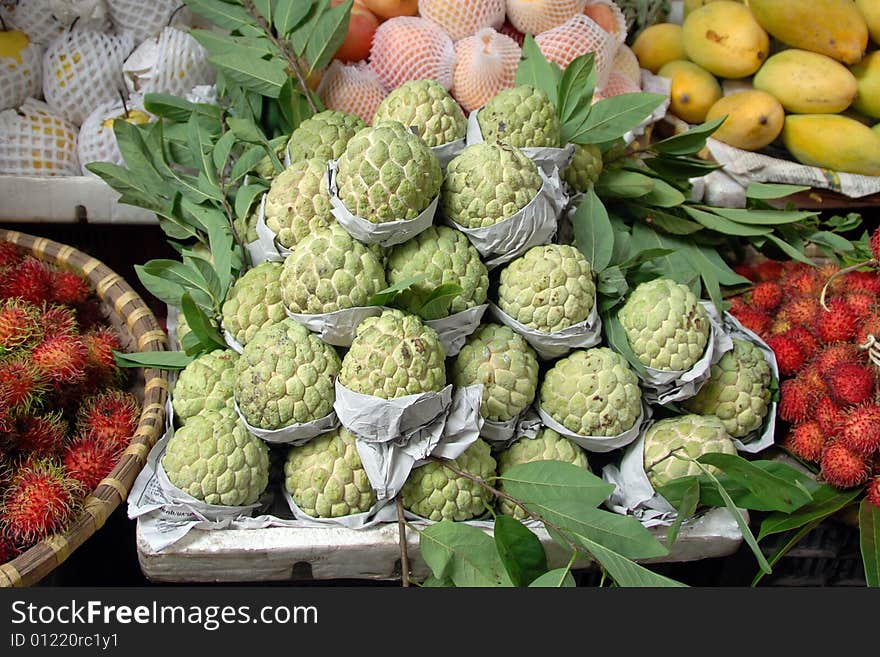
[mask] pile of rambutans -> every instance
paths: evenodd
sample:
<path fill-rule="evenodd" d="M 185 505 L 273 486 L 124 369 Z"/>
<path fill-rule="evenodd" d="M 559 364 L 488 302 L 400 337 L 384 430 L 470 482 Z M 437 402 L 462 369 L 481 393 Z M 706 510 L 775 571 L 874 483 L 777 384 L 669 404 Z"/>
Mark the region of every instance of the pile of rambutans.
<path fill-rule="evenodd" d="M 880 341 L 880 273 L 870 268 L 841 273 L 835 264 L 816 268 L 802 263 L 766 260 L 753 265 L 740 267 L 737 271 L 755 283 L 747 293 L 732 299 L 731 313 L 743 324 L 760 335 L 775 352 L 783 380 L 780 386 L 779 417 L 791 426 L 781 446 L 801 460 L 819 465 L 819 479 L 842 490 L 865 485 L 865 497 L 880 508 L 880 394 L 877 368 L 870 360 L 867 348 L 871 336 Z M 879 230 L 872 239 L 872 246 L 880 246 Z"/>
<path fill-rule="evenodd" d="M 125 390 L 128 379 L 115 363 L 113 351 L 121 348 L 119 338 L 102 316 L 100 304 L 86 280 L 74 272 L 53 268 L 26 254 L 12 243 L 0 241 L 0 564 L 7 562 L 36 542 L 58 532 L 63 532 L 76 516 L 83 501 L 113 469 L 137 427 L 140 411 L 137 399 Z"/>

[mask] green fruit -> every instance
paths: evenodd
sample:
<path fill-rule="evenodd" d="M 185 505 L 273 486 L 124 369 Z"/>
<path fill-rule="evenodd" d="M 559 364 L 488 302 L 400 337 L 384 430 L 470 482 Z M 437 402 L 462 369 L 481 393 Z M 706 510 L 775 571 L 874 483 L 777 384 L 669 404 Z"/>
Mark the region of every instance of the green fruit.
<path fill-rule="evenodd" d="M 259 205 L 258 203 L 247 216 L 235 219 L 233 223 L 236 232 L 239 238 L 246 244 L 253 243 L 259 239 L 256 229 L 259 215 Z"/>
<path fill-rule="evenodd" d="M 180 372 L 172 394 L 172 404 L 176 416 L 181 424 L 186 424 L 187 420 L 204 410 L 219 410 L 223 408 L 233 409 L 233 391 L 235 375 L 234 368 L 239 355 L 231 350 L 216 350 L 199 356 Z"/>
<path fill-rule="evenodd" d="M 191 418 L 186 425 L 176 431 L 168 443 L 161 463 L 171 483 L 186 493 L 209 504 L 231 506 L 244 506 L 254 504 L 267 486 L 269 465 L 268 448 L 261 440 L 251 435 L 232 409 L 206 410 Z"/>
<path fill-rule="evenodd" d="M 266 197 L 264 216 L 266 225 L 276 236 L 279 244 L 288 249 L 316 230 L 328 227 L 336 221 L 331 211 L 330 196 L 326 181 L 327 163 L 318 157 L 305 160 L 298 160 L 273 180 Z"/>
<path fill-rule="evenodd" d="M 484 141 L 501 141 L 517 148 L 536 147 L 559 147 L 561 140 L 561 125 L 554 106 L 546 94 L 539 89 L 526 85 L 522 85 L 500 91 L 479 111 L 478 120 Z"/>
<path fill-rule="evenodd" d="M 430 147 L 440 146 L 466 137 L 467 121 L 461 108 L 444 87 L 434 80 L 425 79 L 406 82 L 389 93 L 377 108 L 373 118 L 373 125 L 383 121 L 396 121 L 404 125 L 408 130 L 417 135 Z"/>
<path fill-rule="evenodd" d="M 280 277 L 282 272 L 282 265 L 278 262 L 264 262 L 249 270 L 232 285 L 222 306 L 223 326 L 242 346 L 246 345 L 258 330 L 264 326 L 279 322 L 286 317 L 281 291 Z"/>
<path fill-rule="evenodd" d="M 290 448 L 284 465 L 285 487 L 299 508 L 309 516 L 320 518 L 335 518 L 366 512 L 377 503 L 377 496 L 370 483 L 356 448 L 355 436 L 343 427 L 322 435 L 302 445 Z"/>
<path fill-rule="evenodd" d="M 360 130 L 367 126 L 362 119 L 356 116 L 333 110 L 327 110 L 318 113 L 302 122 L 292 134 L 288 146 L 292 163 L 302 160 L 317 158 L 325 162 L 337 159 L 341 156 L 349 140 Z"/>
<path fill-rule="evenodd" d="M 644 439 L 644 468 L 651 484 L 656 489 L 674 480 L 682 477 L 701 474 L 702 470 L 696 463 L 671 455 L 673 451 L 684 457 L 696 459 L 705 454 L 711 453 L 736 454 L 736 448 L 725 430 L 723 423 L 715 416 L 686 415 L 658 421 L 646 431 Z M 717 475 L 719 471 L 714 466 L 702 466 Z"/>
<path fill-rule="evenodd" d="M 564 171 L 563 178 L 575 190 L 579 192 L 587 192 L 598 179 L 603 169 L 602 151 L 595 145 L 585 145 L 575 144 L 572 162 Z"/>

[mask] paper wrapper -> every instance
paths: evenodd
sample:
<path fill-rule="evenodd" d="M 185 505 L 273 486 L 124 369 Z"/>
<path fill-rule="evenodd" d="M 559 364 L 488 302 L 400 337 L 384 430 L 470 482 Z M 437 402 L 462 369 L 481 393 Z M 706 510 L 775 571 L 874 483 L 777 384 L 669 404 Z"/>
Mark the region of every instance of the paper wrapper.
<path fill-rule="evenodd" d="M 315 437 L 333 430 L 340 424 L 334 410 L 322 418 L 306 423 L 297 423 L 275 430 L 261 429 L 250 424 L 241 411 L 236 401 L 234 401 L 234 409 L 240 419 L 250 433 L 268 443 L 275 445 L 286 445 L 295 446 L 304 444 Z"/>
<path fill-rule="evenodd" d="M 447 218 L 446 222 L 455 229 L 465 234 L 483 258 L 487 268 L 491 269 L 514 259 L 533 246 L 548 244 L 556 233 L 558 216 L 566 200 L 558 175 L 551 178 L 540 171 L 543 183 L 537 195 L 517 213 L 491 226 L 480 228 L 466 228 Z"/>
<path fill-rule="evenodd" d="M 542 425 L 542 420 L 533 409 L 529 408 L 517 417 L 505 422 L 485 419 L 479 436 L 487 441 L 492 447 L 502 449 L 509 446 L 513 442 L 522 437 L 535 438 Z"/>
<path fill-rule="evenodd" d="M 395 221 L 375 224 L 361 217 L 356 216 L 349 211 L 338 196 L 336 182 L 336 172 L 337 162 L 329 163 L 329 180 L 330 200 L 333 214 L 341 226 L 347 230 L 354 239 L 369 245 L 378 244 L 384 247 L 389 247 L 408 241 L 431 226 L 434 218 L 439 201 L 439 193 L 418 216 L 411 220 Z"/>
<path fill-rule="evenodd" d="M 294 313 L 285 308 L 287 315 L 316 334 L 325 342 L 334 346 L 349 347 L 355 337 L 357 328 L 363 320 L 369 317 L 381 315 L 383 308 L 378 306 L 370 306 L 345 309 L 329 313 L 311 315 Z"/>
<path fill-rule="evenodd" d="M 647 372 L 644 376 L 639 375 L 642 381 L 645 401 L 661 405 L 688 399 L 696 394 L 709 377 L 711 365 L 718 362 L 725 353 L 733 348 L 732 340 L 725 331 L 722 322 L 714 305 L 709 301 L 699 301 L 707 313 L 710 323 L 710 335 L 703 355 L 688 371 L 664 371 L 646 367 Z"/>
<path fill-rule="evenodd" d="M 428 320 L 423 323 L 436 331 L 447 357 L 453 357 L 457 355 L 469 336 L 478 328 L 488 305 L 483 304 L 440 319 Z"/>
<path fill-rule="evenodd" d="M 600 344 L 602 337 L 602 323 L 597 308 L 597 303 L 594 296 L 593 306 L 586 320 L 560 331 L 553 333 L 542 333 L 522 324 L 504 312 L 495 303 L 490 303 L 491 312 L 494 318 L 524 337 L 542 359 L 551 360 L 563 355 L 576 348 L 589 348 Z"/>
<path fill-rule="evenodd" d="M 396 509 L 389 499 L 377 501 L 375 505 L 365 512 L 334 518 L 316 518 L 305 513 L 296 503 L 285 486 L 281 485 L 283 496 L 292 514 L 303 526 L 314 527 L 340 526 L 352 529 L 364 529 L 380 523 L 396 521 L 397 517 Z"/>
<path fill-rule="evenodd" d="M 217 91 L 215 85 L 197 85 L 190 90 L 185 96 L 185 99 L 190 102 L 205 104 L 217 104 Z"/>
<path fill-rule="evenodd" d="M 466 146 L 466 139 L 461 139 L 438 146 L 430 148 L 437 157 L 441 167 L 444 172 L 450 161 L 460 154 Z"/>
<path fill-rule="evenodd" d="M 454 459 L 479 437 L 481 420 L 479 415 L 482 393 L 482 385 L 454 389 L 448 385 L 441 391 L 408 396 L 387 400 L 351 391 L 337 380 L 335 408 L 341 423 L 356 436 L 356 446 L 369 479 L 380 500 L 392 498 L 399 492 L 415 463 L 433 454 Z"/>
<path fill-rule="evenodd" d="M 652 74 L 649 70 L 641 69 L 641 83 L 642 91 L 648 93 L 655 93 L 665 95 L 666 99 L 651 115 L 631 131 L 625 134 L 623 139 L 626 144 L 630 144 L 638 138 L 645 134 L 648 127 L 661 120 L 667 116 L 671 100 L 671 80 L 667 78 L 662 77 Z"/>
<path fill-rule="evenodd" d="M 243 353 L 243 345 L 238 341 L 235 338 L 229 331 L 224 328 L 223 333 L 224 340 L 229 348 L 239 354 L 239 355 Z"/>
<path fill-rule="evenodd" d="M 652 413 L 650 408 L 643 400 L 640 414 L 630 429 L 615 436 L 585 436 L 574 433 L 558 422 L 537 405 L 537 411 L 544 425 L 576 443 L 587 451 L 602 453 L 609 452 L 628 445 L 637 439 L 645 423 L 650 420 Z"/>
<path fill-rule="evenodd" d="M 263 193 L 258 210 L 257 224 L 255 229 L 258 237 L 257 241 L 247 246 L 253 267 L 267 261 L 282 261 L 290 254 L 290 250 L 280 245 L 277 241 L 277 235 L 267 225 L 265 221 L 265 209 L 267 193 Z"/>

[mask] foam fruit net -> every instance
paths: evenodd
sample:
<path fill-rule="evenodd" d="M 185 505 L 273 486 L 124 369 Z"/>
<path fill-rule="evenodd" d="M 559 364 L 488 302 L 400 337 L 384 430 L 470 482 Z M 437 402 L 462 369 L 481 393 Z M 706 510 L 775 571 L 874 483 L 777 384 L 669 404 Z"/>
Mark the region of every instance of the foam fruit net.
<path fill-rule="evenodd" d="M 455 42 L 475 34 L 479 29 L 487 27 L 499 28 L 504 21 L 506 8 L 506 0 L 484 0 L 480 2 L 463 2 L 459 0 L 419 0 L 419 15 L 442 26 Z"/>
<path fill-rule="evenodd" d="M 42 51 L 40 46 L 35 43 L 31 43 L 19 53 L 20 61 L 15 57 L 5 58 L 0 58 L 0 109 L 16 107 L 22 103 L 28 97 L 37 95 L 41 87 L 41 65 Z"/>
<path fill-rule="evenodd" d="M 410 80 L 427 79 L 434 79 L 448 90 L 452 87 L 453 70 L 455 59 L 455 51 L 453 41 L 440 26 L 424 18 L 418 17 L 396 17 L 382 23 L 375 33 L 370 55 L 370 65 L 387 89 L 391 90 Z"/>
<path fill-rule="evenodd" d="M 365 65 L 345 65 L 335 60 L 324 75 L 317 91 L 326 108 L 355 114 L 369 124 L 378 106 L 387 94 L 379 78 Z"/>
<path fill-rule="evenodd" d="M 581 14 L 561 25 L 538 35 L 535 40 L 541 51 L 547 59 L 556 63 L 564 69 L 577 57 L 590 53 L 595 53 L 595 65 L 598 88 L 602 87 L 607 83 L 613 60 L 619 45 L 615 37 L 607 33 L 593 19 Z"/>
<path fill-rule="evenodd" d="M 183 5 L 183 0 L 151 0 L 147 2 L 140 0 L 107 0 L 109 12 L 112 20 L 119 30 L 131 32 L 137 44 L 158 34 L 164 27 L 169 25 L 169 20 L 174 12 L 174 16 L 170 24 L 175 26 L 182 27 L 188 26 L 191 22 L 191 17 L 187 9 L 183 8 L 175 13 L 177 9 Z"/>
<path fill-rule="evenodd" d="M 586 5 L 586 0 L 507 0 L 507 19 L 521 32 L 536 35 L 564 23 L 571 18 L 581 13 Z"/>
<path fill-rule="evenodd" d="M 32 99 L 27 99 L 19 110 L 6 110 L 0 113 L 0 174 L 52 176 L 67 175 L 78 175 L 80 171 L 76 151 L 77 130 L 74 126 L 51 110 L 45 103 Z"/>
<path fill-rule="evenodd" d="M 453 82 L 452 95 L 467 111 L 472 111 L 483 106 L 501 90 L 514 86 L 516 72 L 521 54 L 521 48 L 513 39 L 490 28 L 483 28 L 475 36 L 466 38 L 456 43 L 456 63 Z"/>
<path fill-rule="evenodd" d="M 212 84 L 214 80 L 214 69 L 209 65 L 207 52 L 195 39 L 186 32 L 173 28 L 165 28 L 160 35 L 158 43 L 159 56 L 153 70 L 153 76 L 145 87 L 144 92 L 165 93 L 182 97 L 196 86 Z"/>

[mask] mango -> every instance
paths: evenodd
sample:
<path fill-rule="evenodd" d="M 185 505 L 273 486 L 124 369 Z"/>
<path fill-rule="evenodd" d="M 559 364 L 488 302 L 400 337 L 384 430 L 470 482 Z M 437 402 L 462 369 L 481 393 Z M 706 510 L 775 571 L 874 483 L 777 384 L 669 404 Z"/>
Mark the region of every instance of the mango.
<path fill-rule="evenodd" d="M 823 54 L 847 64 L 855 64 L 862 58 L 867 48 L 868 30 L 866 22 L 852 0 L 748 0 L 748 5 L 758 23 L 775 38 L 790 46 Z M 875 4 L 877 0 L 867 1 Z"/>
<path fill-rule="evenodd" d="M 880 4 L 875 0 L 856 0 L 856 6 L 867 24 L 870 36 L 874 43 L 880 45 Z"/>
<path fill-rule="evenodd" d="M 684 49 L 682 26 L 671 23 L 659 23 L 648 27 L 641 32 L 633 44 L 632 49 L 639 61 L 640 66 L 655 73 L 666 64 L 671 61 L 687 59 Z"/>
<path fill-rule="evenodd" d="M 829 114 L 841 112 L 852 104 L 858 92 L 858 84 L 856 78 L 844 65 L 825 55 L 798 49 L 789 49 L 771 56 L 753 79 L 754 88 L 770 93 L 776 97 L 788 112 L 807 114 Z"/>
<path fill-rule="evenodd" d="M 683 14 L 685 17 L 697 9 L 709 3 L 718 1 L 720 0 L 684 0 L 683 10 Z M 737 0 L 738 2 L 742 2 L 742 0 Z"/>
<path fill-rule="evenodd" d="M 758 150 L 772 143 L 780 134 L 784 126 L 785 115 L 782 105 L 770 94 L 757 90 L 750 90 L 735 93 L 722 98 L 712 105 L 706 116 L 707 122 L 726 116 L 726 120 L 713 135 L 715 139 L 741 149 L 752 151 Z"/>
<path fill-rule="evenodd" d="M 858 94 L 852 108 L 872 118 L 880 118 L 880 51 L 876 51 L 867 55 L 861 62 L 850 69 L 857 81 L 858 89 Z"/>
<path fill-rule="evenodd" d="M 811 115 L 790 115 L 786 117 L 782 135 L 782 140 L 795 159 L 803 164 L 828 169 L 834 171 L 874 176 L 880 176 L 880 133 L 851 118 L 832 114 L 815 114 Z"/>
<path fill-rule="evenodd" d="M 678 60 L 666 64 L 658 72 L 659 76 L 669 78 L 671 82 L 671 96 L 670 109 L 675 115 L 691 124 L 703 123 L 709 109 L 723 94 L 719 83 L 713 75 L 693 62 Z"/>
<path fill-rule="evenodd" d="M 769 53 L 769 36 L 757 22 L 747 7 L 739 3 L 726 0 L 718 0 L 693 11 L 683 22 L 683 34 L 685 51 L 689 59 L 715 75 L 727 78 L 742 78 L 754 74 L 765 61 Z"/>

